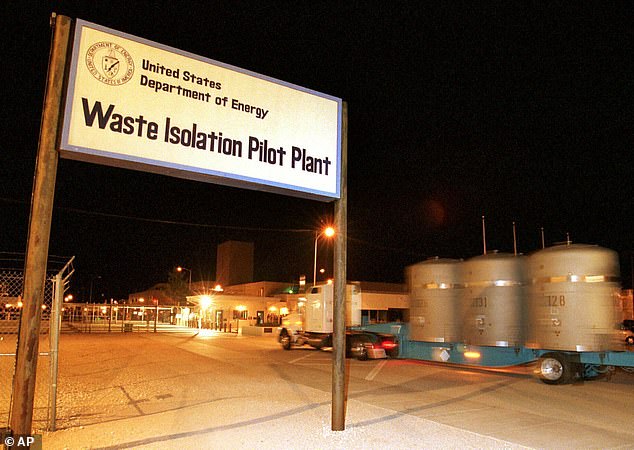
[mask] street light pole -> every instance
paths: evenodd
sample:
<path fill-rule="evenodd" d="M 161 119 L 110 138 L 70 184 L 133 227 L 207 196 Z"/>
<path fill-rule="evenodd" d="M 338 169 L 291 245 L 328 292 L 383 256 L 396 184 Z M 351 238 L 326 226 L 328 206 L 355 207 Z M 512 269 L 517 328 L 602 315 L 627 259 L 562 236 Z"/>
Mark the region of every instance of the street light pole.
<path fill-rule="evenodd" d="M 321 231 L 316 233 L 314 244 L 314 263 L 313 282 L 313 286 L 317 285 L 316 284 L 317 262 L 317 246 L 319 237 L 323 234 L 327 237 L 331 237 L 334 236 L 335 232 L 334 228 L 328 227 Z"/>

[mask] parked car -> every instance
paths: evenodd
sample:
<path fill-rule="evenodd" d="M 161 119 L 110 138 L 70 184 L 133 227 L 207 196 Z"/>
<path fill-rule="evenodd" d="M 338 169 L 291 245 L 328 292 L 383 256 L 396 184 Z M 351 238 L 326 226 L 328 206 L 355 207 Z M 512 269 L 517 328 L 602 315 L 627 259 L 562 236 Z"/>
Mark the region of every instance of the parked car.
<path fill-rule="evenodd" d="M 379 338 L 380 346 L 384 348 L 388 357 L 393 358 L 398 357 L 399 351 L 399 345 L 397 337 L 393 334 L 381 333 L 366 331 L 368 333 L 374 334 Z"/>
<path fill-rule="evenodd" d="M 387 358 L 386 349 L 382 347 L 380 338 L 375 334 L 362 331 L 346 331 L 346 357 L 354 357 L 360 360 L 375 359 L 380 359 Z"/>
<path fill-rule="evenodd" d="M 389 334 L 357 330 L 346 330 L 346 358 L 354 357 L 360 360 L 390 358 L 398 357 L 399 347 L 396 336 Z M 320 348 L 332 347 L 332 337 L 328 337 Z"/>

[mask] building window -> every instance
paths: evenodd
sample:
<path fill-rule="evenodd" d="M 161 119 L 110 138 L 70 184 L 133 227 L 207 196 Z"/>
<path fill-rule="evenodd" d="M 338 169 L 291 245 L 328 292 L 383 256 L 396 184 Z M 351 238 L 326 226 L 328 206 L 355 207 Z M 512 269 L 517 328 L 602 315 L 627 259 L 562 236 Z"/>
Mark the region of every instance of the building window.
<path fill-rule="evenodd" d="M 240 310 L 233 310 L 233 319 L 248 319 L 248 311 L 246 310 L 238 311 Z"/>

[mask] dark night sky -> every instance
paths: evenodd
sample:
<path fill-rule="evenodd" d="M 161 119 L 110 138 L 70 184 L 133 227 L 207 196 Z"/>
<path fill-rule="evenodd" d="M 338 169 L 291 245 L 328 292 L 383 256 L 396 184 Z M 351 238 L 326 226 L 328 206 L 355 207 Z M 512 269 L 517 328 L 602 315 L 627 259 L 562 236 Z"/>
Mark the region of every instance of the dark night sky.
<path fill-rule="evenodd" d="M 573 241 L 603 245 L 620 252 L 624 285 L 631 286 L 633 239 L 632 143 L 634 138 L 633 73 L 634 3 L 630 2 L 356 2 L 68 2 L 4 5 L 3 71 L 2 144 L 0 148 L 0 252 L 25 251 L 30 197 L 37 146 L 50 37 L 48 22 L 50 11 L 82 19 L 341 98 L 349 103 L 349 206 L 348 279 L 403 282 L 405 266 L 435 255 L 468 258 L 482 252 L 481 215 L 487 218 L 487 248 L 513 251 L 512 221 L 517 222 L 518 250 L 526 254 L 541 247 L 540 227 L 544 227 L 547 244 L 565 240 L 567 231 Z M 269 194 L 60 159 L 50 246 L 51 255 L 76 256 L 71 292 L 85 290 L 92 276 L 100 275 L 98 290 L 106 296 L 122 297 L 167 279 L 167 273 L 178 264 L 193 269 L 193 279 L 214 279 L 216 244 L 232 238 L 255 242 L 256 279 L 291 281 L 312 272 L 314 234 L 309 231 L 333 216 L 333 204 Z M 330 249 L 324 244 L 318 253 L 331 274 Z"/>

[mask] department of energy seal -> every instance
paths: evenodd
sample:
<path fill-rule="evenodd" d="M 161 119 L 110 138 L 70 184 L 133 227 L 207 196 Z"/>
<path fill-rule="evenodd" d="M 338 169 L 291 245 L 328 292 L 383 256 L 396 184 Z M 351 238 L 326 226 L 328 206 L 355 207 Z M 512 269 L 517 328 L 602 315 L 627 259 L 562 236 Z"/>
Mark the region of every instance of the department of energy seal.
<path fill-rule="evenodd" d="M 90 73 L 98 80 L 106 84 L 114 86 L 122 85 L 131 79 L 134 72 L 134 62 L 131 56 L 124 48 L 117 44 L 110 42 L 98 42 L 89 47 L 86 53 L 86 65 Z"/>

